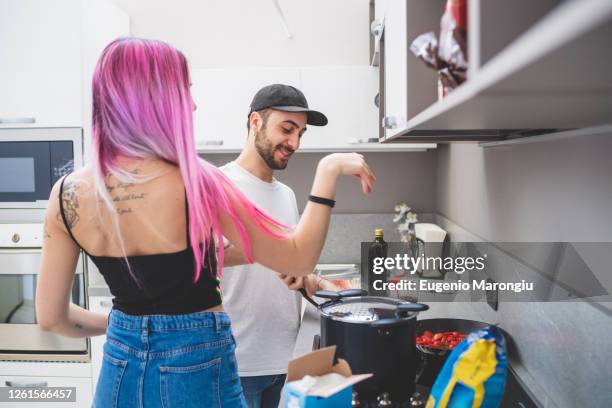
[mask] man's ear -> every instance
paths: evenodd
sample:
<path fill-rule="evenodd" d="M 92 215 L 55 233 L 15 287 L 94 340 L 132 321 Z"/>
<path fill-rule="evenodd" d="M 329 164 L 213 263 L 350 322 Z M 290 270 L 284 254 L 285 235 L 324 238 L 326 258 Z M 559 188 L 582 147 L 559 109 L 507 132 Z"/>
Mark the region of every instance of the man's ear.
<path fill-rule="evenodd" d="M 260 130 L 262 124 L 262 120 L 261 115 L 257 112 L 252 112 L 249 119 L 249 133 L 253 133 L 256 131 Z"/>

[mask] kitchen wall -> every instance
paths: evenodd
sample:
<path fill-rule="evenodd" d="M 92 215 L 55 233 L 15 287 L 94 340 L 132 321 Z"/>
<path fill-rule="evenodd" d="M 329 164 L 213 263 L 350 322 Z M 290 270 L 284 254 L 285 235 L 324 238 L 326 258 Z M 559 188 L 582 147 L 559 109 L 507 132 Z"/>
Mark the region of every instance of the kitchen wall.
<path fill-rule="evenodd" d="M 481 148 L 474 144 L 456 144 L 440 146 L 438 150 L 438 209 L 441 214 L 466 227 L 475 234 L 491 240 L 544 241 L 564 240 L 571 241 L 609 241 L 612 235 L 612 183 L 610 179 L 612 172 L 612 138 L 609 133 L 547 142 L 486 148 Z"/>
<path fill-rule="evenodd" d="M 435 210 L 436 192 L 435 186 L 436 178 L 436 151 L 404 153 L 363 153 L 377 177 L 377 182 L 372 193 L 367 196 L 363 195 L 358 181 L 348 177 L 341 178 L 338 185 L 334 214 L 345 214 L 392 213 L 397 202 L 405 201 L 419 213 L 431 213 Z M 297 201 L 301 211 L 307 200 L 317 164 L 324 154 L 310 153 L 296 153 L 290 160 L 289 164 L 285 170 L 275 172 L 275 177 L 292 188 L 296 194 Z M 236 158 L 238 154 L 208 154 L 202 156 L 216 165 L 222 165 Z"/>
<path fill-rule="evenodd" d="M 319 259 L 319 263 L 360 263 L 360 242 L 372 241 L 374 228 L 384 228 L 386 241 L 400 241 L 393 220 L 394 205 L 400 201 L 406 201 L 419 215 L 419 220 L 428 222 L 433 220 L 433 212 L 435 208 L 436 151 L 401 153 L 363 153 L 377 177 L 377 182 L 372 193 L 365 197 L 361 191 L 360 184 L 352 178 L 344 177 L 339 180 L 336 201 L 324 249 Z M 308 197 L 317 164 L 324 154 L 312 153 L 295 153 L 285 170 L 275 172 L 275 177 L 289 186 L 294 190 L 300 211 L 302 211 Z M 202 157 L 219 166 L 237 158 L 237 154 L 209 154 Z"/>
<path fill-rule="evenodd" d="M 610 242 L 612 227 L 612 160 L 612 134 L 586 134 L 579 137 L 543 142 L 483 148 L 475 144 L 455 144 L 440 146 L 437 151 L 437 211 L 442 215 L 437 219 L 440 225 L 450 231 L 454 240 L 523 241 L 559 241 Z M 501 302 L 497 313 L 482 302 L 472 303 L 471 318 L 475 315 L 483 320 L 498 323 L 510 333 L 513 339 L 511 358 L 513 367 L 525 383 L 546 406 L 571 407 L 586 405 L 593 407 L 608 407 L 612 398 L 610 379 L 612 375 L 612 303 L 590 299 L 586 301 L 550 302 Z M 489 255 L 490 273 L 546 283 L 540 271 L 501 251 Z M 592 270 L 611 293 L 609 261 Z M 589 263 L 589 257 L 583 256 L 583 261 Z"/>

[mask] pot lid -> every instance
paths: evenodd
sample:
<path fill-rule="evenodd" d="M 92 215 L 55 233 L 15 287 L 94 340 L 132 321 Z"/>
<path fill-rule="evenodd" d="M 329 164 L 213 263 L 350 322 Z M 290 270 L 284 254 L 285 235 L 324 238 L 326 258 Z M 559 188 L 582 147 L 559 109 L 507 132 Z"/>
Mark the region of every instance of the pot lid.
<path fill-rule="evenodd" d="M 325 304 L 321 305 L 321 313 L 326 316 L 333 318 L 331 319 L 355 323 L 368 323 L 383 319 L 392 319 L 397 317 L 396 312 L 398 304 L 410 303 L 391 298 L 363 296 L 365 297 L 355 297 L 345 298 Z M 406 313 L 400 318 L 405 319 L 413 318 L 417 313 Z"/>

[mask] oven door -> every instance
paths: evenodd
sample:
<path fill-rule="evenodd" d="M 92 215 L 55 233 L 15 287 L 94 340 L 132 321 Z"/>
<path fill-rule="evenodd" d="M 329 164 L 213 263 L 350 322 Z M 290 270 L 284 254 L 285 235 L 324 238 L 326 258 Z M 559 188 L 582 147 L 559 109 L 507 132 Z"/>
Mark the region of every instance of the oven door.
<path fill-rule="evenodd" d="M 41 248 L 0 248 L 0 360 L 73 361 L 89 361 L 88 342 L 86 338 L 68 338 L 40 330 L 37 324 L 35 309 L 35 297 L 41 254 Z M 71 301 L 82 307 L 86 307 L 86 279 L 82 257 L 78 262 L 71 294 Z"/>
<path fill-rule="evenodd" d="M 0 208 L 46 208 L 52 186 L 63 176 L 82 166 L 82 132 L 80 128 L 62 128 L 46 129 L 0 129 Z"/>

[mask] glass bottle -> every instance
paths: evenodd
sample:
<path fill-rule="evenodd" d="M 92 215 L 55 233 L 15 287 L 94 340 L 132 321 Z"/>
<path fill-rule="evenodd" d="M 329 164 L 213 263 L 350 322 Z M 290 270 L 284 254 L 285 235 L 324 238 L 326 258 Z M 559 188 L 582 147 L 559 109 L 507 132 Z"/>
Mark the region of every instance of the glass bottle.
<path fill-rule="evenodd" d="M 387 290 L 382 288 L 387 281 L 388 276 L 388 272 L 384 267 L 384 262 L 376 261 L 376 267 L 375 264 L 375 259 L 380 258 L 384 260 L 387 256 L 388 250 L 388 245 L 384 240 L 384 232 L 382 228 L 378 228 L 374 230 L 375 240 L 369 245 L 368 252 L 367 268 L 368 278 L 368 284 L 367 291 L 372 296 L 387 296 Z M 375 282 L 378 289 L 375 289 Z M 382 267 L 382 273 L 380 270 Z"/>

